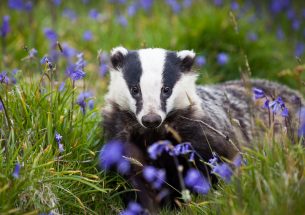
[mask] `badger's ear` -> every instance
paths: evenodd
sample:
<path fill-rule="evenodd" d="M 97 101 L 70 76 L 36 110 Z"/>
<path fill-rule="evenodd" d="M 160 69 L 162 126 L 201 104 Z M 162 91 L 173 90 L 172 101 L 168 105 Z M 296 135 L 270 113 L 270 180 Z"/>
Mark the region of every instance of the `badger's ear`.
<path fill-rule="evenodd" d="M 110 57 L 111 63 L 113 68 L 117 70 L 117 69 L 122 68 L 123 64 L 125 58 L 128 53 L 128 50 L 125 48 L 121 46 L 119 47 L 113 48 L 111 51 L 111 59 Z"/>
<path fill-rule="evenodd" d="M 179 57 L 181 61 L 181 66 L 183 71 L 190 71 L 193 65 L 195 57 L 195 54 L 193 50 L 184 50 L 177 52 L 178 59 Z"/>

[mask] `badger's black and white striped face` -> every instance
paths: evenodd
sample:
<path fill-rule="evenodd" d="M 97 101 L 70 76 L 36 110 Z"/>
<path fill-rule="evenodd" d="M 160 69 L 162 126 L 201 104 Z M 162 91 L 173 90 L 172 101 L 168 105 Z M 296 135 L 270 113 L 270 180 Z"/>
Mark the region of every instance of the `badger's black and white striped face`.
<path fill-rule="evenodd" d="M 107 100 L 116 103 L 121 109 L 130 111 L 134 113 L 139 123 L 146 128 L 156 128 L 160 126 L 169 112 L 173 110 L 186 108 L 190 105 L 190 101 L 196 100 L 197 96 L 195 88 L 196 75 L 191 70 L 195 55 L 193 51 L 187 51 L 173 52 L 158 48 L 150 49 L 143 49 L 134 51 L 130 51 L 122 47 L 117 47 L 112 50 L 111 55 L 111 61 L 112 65 L 111 74 L 111 79 L 109 87 L 109 91 L 106 97 Z"/>

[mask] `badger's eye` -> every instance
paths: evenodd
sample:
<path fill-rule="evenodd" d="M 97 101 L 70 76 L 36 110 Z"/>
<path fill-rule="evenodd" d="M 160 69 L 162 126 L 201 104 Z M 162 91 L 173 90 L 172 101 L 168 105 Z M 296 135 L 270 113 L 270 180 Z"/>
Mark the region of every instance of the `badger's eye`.
<path fill-rule="evenodd" d="M 171 88 L 169 87 L 162 87 L 162 89 L 161 90 L 163 95 L 165 96 L 169 96 L 171 93 Z"/>
<path fill-rule="evenodd" d="M 139 95 L 140 91 L 139 87 L 137 86 L 132 86 L 130 90 L 131 90 L 132 95 L 136 96 Z"/>

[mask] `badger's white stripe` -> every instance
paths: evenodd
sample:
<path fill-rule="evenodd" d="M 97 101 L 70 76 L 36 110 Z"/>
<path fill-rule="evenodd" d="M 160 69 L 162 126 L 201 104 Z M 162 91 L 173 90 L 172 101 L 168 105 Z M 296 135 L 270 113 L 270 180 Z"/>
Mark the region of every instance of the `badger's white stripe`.
<path fill-rule="evenodd" d="M 142 93 L 143 106 L 137 117 L 140 122 L 142 117 L 147 114 L 152 113 L 159 114 L 163 121 L 165 117 L 165 113 L 161 109 L 161 103 L 160 96 L 162 85 L 162 81 L 164 66 L 166 58 L 166 51 L 163 49 L 154 48 L 156 49 L 145 49 L 139 50 L 139 56 L 142 68 L 142 75 L 140 81 L 140 85 Z"/>
<path fill-rule="evenodd" d="M 193 50 L 184 50 L 177 52 L 177 56 L 181 59 L 183 59 L 187 57 L 194 58 L 195 56 L 195 54 Z"/>
<path fill-rule="evenodd" d="M 111 50 L 111 55 L 114 55 L 119 52 L 123 54 L 125 57 L 128 53 L 128 50 L 125 48 L 121 46 L 117 47 L 116 47 Z"/>

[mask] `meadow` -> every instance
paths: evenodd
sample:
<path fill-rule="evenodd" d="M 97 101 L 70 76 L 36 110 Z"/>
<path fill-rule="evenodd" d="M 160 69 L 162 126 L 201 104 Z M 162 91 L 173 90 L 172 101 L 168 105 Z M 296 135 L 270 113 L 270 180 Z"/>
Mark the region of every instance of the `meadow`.
<path fill-rule="evenodd" d="M 105 142 L 101 125 L 102 119 L 103 96 L 106 92 L 109 81 L 109 51 L 120 44 L 129 49 L 136 49 L 148 47 L 160 47 L 172 50 L 193 49 L 197 55 L 194 68 L 199 74 L 198 84 L 218 83 L 227 80 L 253 77 L 278 81 L 298 90 L 304 95 L 305 19 L 305 4 L 300 1 L 286 0 L 251 1 L 247 0 L 232 1 L 226 0 L 106 0 L 102 1 L 86 0 L 67 1 L 53 0 L 44 1 L 32 0 L 0 0 L 0 37 L 1 41 L 0 56 L 0 214 L 118 214 L 125 209 L 120 195 L 133 190 L 119 173 L 101 170 L 98 155 Z M 265 137 L 250 143 L 252 147 L 243 150 L 243 164 L 234 174 L 228 184 L 222 180 L 205 195 L 191 195 L 191 201 L 182 204 L 179 210 L 162 209 L 161 214 L 305 214 L 305 151 L 302 137 L 298 143 L 293 143 L 283 134 L 281 141 L 276 141 L 272 138 L 271 131 L 267 129 Z M 305 134 L 301 127 L 298 134 Z M 304 115 L 300 122 L 305 121 Z"/>

